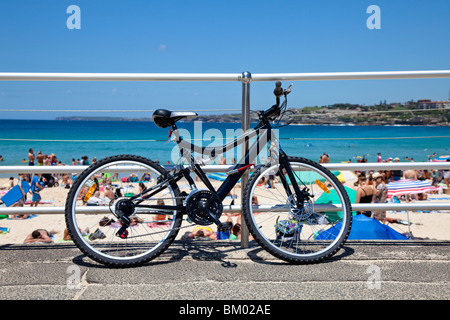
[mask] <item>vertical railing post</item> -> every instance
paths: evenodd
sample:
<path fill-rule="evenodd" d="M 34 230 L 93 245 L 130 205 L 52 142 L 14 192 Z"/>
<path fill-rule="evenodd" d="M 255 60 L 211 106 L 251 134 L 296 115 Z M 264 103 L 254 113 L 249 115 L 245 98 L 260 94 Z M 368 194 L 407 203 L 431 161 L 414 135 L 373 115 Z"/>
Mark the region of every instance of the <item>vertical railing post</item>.
<path fill-rule="evenodd" d="M 243 72 L 241 82 L 242 80 L 242 131 L 244 132 L 249 129 L 250 121 L 250 85 L 252 77 L 250 72 Z M 249 236 L 249 232 L 242 214 L 241 215 L 241 248 L 248 248 Z M 248 181 L 249 177 L 248 170 L 241 178 L 241 210 L 244 205 L 244 193 L 245 187 Z M 248 150 L 249 146 L 249 142 L 245 141 L 242 146 L 242 155 L 243 157 Z"/>

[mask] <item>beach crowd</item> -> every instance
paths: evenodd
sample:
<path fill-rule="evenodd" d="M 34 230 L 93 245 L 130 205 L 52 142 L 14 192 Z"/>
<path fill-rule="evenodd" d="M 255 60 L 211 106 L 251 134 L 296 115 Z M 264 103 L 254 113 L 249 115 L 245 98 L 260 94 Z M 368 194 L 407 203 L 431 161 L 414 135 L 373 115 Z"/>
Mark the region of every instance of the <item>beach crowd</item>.
<path fill-rule="evenodd" d="M 354 172 L 357 178 L 353 185 L 346 185 L 357 191 L 355 203 L 383 203 L 387 201 L 388 190 L 386 185 L 391 182 L 407 179 L 414 180 L 426 180 L 435 186 L 442 182 L 449 188 L 449 182 L 450 174 L 449 170 L 371 170 Z M 22 189 L 23 197 L 11 206 L 22 207 L 28 203 L 31 207 L 38 206 L 41 200 L 40 191 L 46 188 L 57 187 L 69 189 L 74 179 L 76 179 L 76 174 L 20 174 L 16 181 L 12 176 L 6 184 L 1 185 L 0 189 L 6 192 L 16 185 L 20 186 L 23 179 L 31 184 L 30 191 L 26 193 Z M 240 239 L 240 214 L 236 215 L 228 215 L 228 221 L 233 226 L 226 236 L 221 230 L 214 231 L 209 227 L 199 227 L 184 235 L 183 239 L 193 239 L 199 237 L 205 237 L 213 239 Z M 30 148 L 27 156 L 28 161 L 24 160 L 30 166 L 51 166 L 66 165 L 60 162 L 54 153 L 44 154 L 41 150 L 36 154 Z M 55 231 L 47 231 L 47 229 L 36 229 L 25 239 L 25 243 L 36 242 L 51 242 L 51 235 L 55 235 Z M 382 222 L 386 222 L 386 211 L 369 212 L 365 211 L 359 213 L 376 219 Z M 72 159 L 71 165 L 89 165 L 98 161 L 95 157 L 90 160 L 88 156 L 83 155 L 81 159 Z M 398 201 L 427 200 L 427 193 L 421 193 L 414 195 L 405 195 Z M 18 220 L 28 219 L 31 215 L 13 215 L 11 216 L 0 216 L 0 218 L 6 218 Z M 377 156 L 377 162 L 400 162 L 399 158 L 388 158 L 383 161 L 380 152 Z M 318 160 L 319 163 L 325 164 L 330 162 L 330 157 L 327 153 L 323 153 Z M 356 161 L 363 163 L 368 161 L 363 156 Z M 31 194 L 31 202 L 27 200 L 27 193 Z M 221 164 L 227 163 L 220 157 Z M 63 236 L 67 238 L 66 229 Z M 258 199 L 253 199 L 256 203 Z"/>

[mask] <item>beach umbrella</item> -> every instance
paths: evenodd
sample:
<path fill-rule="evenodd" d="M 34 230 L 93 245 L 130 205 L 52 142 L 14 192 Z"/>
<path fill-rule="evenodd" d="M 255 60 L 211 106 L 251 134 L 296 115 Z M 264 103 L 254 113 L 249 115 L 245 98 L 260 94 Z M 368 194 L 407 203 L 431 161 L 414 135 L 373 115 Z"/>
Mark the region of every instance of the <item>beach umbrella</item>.
<path fill-rule="evenodd" d="M 432 160 L 435 162 L 444 162 L 448 160 L 446 159 L 450 159 L 450 155 L 443 155 L 445 156 L 440 156 L 435 158 L 435 159 Z"/>
<path fill-rule="evenodd" d="M 311 184 L 315 184 L 315 180 L 319 180 L 321 182 L 325 182 L 326 180 L 322 175 L 314 171 L 295 171 L 294 169 L 294 175 L 296 179 L 298 184 L 303 184 L 307 185 Z M 285 174 L 286 181 L 287 179 L 288 184 L 292 185 L 290 179 L 287 174 L 286 176 Z M 335 176 L 339 175 L 340 171 L 331 171 Z"/>
<path fill-rule="evenodd" d="M 436 187 L 432 185 L 428 182 L 424 180 L 412 180 L 406 179 L 408 180 L 400 180 L 391 182 L 386 185 L 388 189 L 388 197 L 398 196 L 410 194 L 416 194 L 429 192 L 436 191 L 440 190 L 440 187 Z"/>
<path fill-rule="evenodd" d="M 341 203 L 341 202 L 337 193 L 333 188 L 328 194 L 324 192 L 321 195 L 315 202 L 315 204 L 337 204 Z M 326 214 L 327 218 L 330 222 L 334 222 L 339 220 L 342 218 L 342 214 L 341 210 L 336 212 L 327 212 Z M 357 194 L 356 190 L 352 189 L 348 187 L 344 186 L 351 203 L 354 203 L 356 199 L 356 194 Z M 353 212 L 354 215 L 357 212 Z"/>
<path fill-rule="evenodd" d="M 369 218 L 361 214 L 359 214 L 353 217 L 353 221 L 351 229 L 348 240 L 409 240 L 405 235 L 401 234 L 390 227 L 381 223 L 377 220 L 373 218 Z M 317 240 L 334 240 L 338 234 L 341 229 L 341 222 L 340 222 L 326 230 L 321 231 L 315 238 Z"/>
<path fill-rule="evenodd" d="M 344 171 L 339 171 L 339 172 L 336 176 L 340 182 L 343 182 L 357 180 L 358 178 L 354 172 L 346 170 Z"/>
<path fill-rule="evenodd" d="M 339 198 L 335 189 L 330 190 L 330 193 L 323 192 L 319 198 L 314 202 L 317 204 L 335 204 L 340 203 L 340 202 Z M 351 203 L 353 203 L 356 199 L 356 190 L 353 189 L 346 186 L 344 186 L 344 188 L 348 195 L 350 199 Z"/>

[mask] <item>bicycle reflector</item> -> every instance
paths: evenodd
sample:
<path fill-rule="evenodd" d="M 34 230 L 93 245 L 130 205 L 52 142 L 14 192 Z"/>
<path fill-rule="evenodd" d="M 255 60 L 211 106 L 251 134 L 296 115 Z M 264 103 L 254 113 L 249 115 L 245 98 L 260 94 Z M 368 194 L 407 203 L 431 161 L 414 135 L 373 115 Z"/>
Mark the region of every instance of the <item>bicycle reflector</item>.
<path fill-rule="evenodd" d="M 330 193 L 330 191 L 322 182 L 317 179 L 315 179 L 315 182 L 322 190 L 328 194 Z"/>
<path fill-rule="evenodd" d="M 91 184 L 84 198 L 83 199 L 84 202 L 87 202 L 96 191 L 98 188 L 98 183 L 96 179 L 94 180 L 96 181 L 92 181 L 88 182 L 88 186 L 90 182 Z"/>

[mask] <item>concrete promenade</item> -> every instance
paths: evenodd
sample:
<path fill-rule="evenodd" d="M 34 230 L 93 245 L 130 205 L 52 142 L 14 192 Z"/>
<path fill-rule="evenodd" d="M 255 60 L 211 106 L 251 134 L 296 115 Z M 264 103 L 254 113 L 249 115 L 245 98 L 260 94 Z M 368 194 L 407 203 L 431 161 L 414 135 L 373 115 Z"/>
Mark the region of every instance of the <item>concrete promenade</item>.
<path fill-rule="evenodd" d="M 337 255 L 327 262 L 313 265 L 289 265 L 269 255 L 254 242 L 250 242 L 249 248 L 242 249 L 238 241 L 206 241 L 176 242 L 159 258 L 142 267 L 127 269 L 108 269 L 87 258 L 73 244 L 29 245 L 1 245 L 0 278 L 0 300 L 30 299 L 71 300 L 97 299 L 102 300 L 121 300 L 125 299 L 140 300 L 271 300 L 328 299 L 437 300 L 450 300 L 450 241 L 349 241 Z"/>

